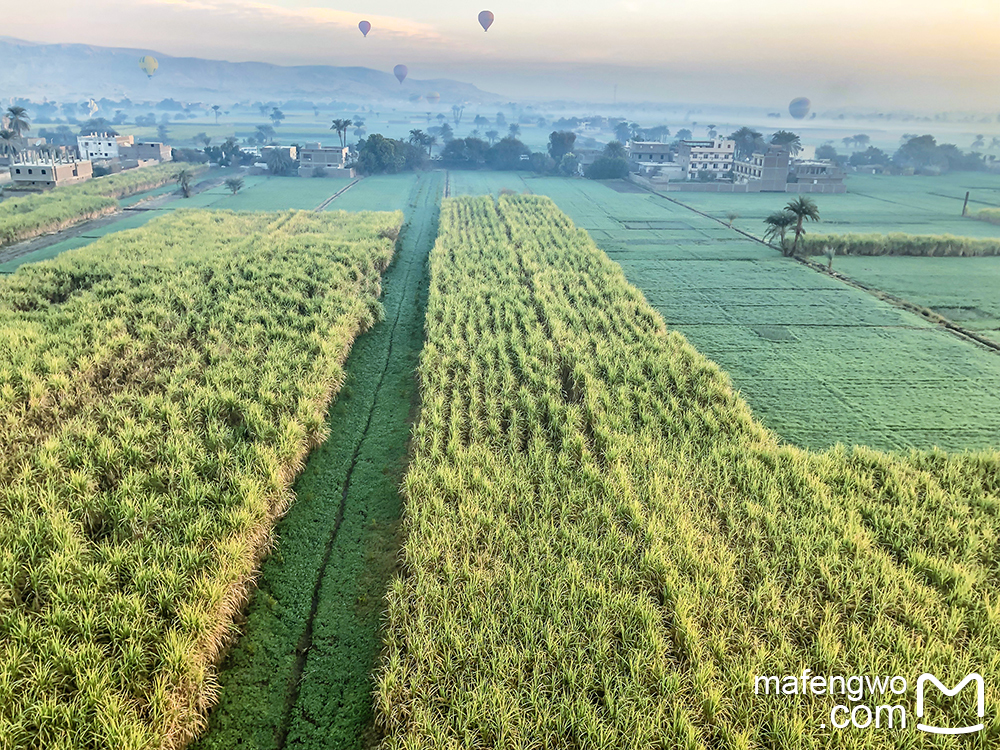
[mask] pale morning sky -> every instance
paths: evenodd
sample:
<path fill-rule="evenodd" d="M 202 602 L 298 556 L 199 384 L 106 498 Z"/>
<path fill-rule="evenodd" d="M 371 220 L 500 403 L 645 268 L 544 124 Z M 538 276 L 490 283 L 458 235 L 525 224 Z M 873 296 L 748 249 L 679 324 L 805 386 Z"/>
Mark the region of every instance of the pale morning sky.
<path fill-rule="evenodd" d="M 3 12 L 3 35 L 39 42 L 71 42 L 143 48 L 167 54 L 291 64 L 358 65 L 388 70 L 402 61 L 414 78 L 450 77 L 511 97 L 577 98 L 609 102 L 617 82 L 619 101 L 726 102 L 778 107 L 799 94 L 829 106 L 956 108 L 1000 112 L 1000 0 L 575 0 L 475 0 L 335 2 L 312 0 L 43 0 L 10 4 Z M 482 32 L 476 17 L 486 7 L 497 15 L 490 33 Z M 370 20 L 374 28 L 366 40 L 356 28 L 361 19 Z"/>

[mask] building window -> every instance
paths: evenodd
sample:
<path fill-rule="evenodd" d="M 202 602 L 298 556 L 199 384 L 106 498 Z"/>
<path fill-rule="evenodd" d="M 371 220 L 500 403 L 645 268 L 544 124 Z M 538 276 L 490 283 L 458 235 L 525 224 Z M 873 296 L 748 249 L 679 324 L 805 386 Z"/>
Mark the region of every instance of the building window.
<path fill-rule="evenodd" d="M 17 168 L 16 170 L 16 174 L 21 174 L 21 172 L 20 168 Z"/>
<path fill-rule="evenodd" d="M 29 168 L 28 170 L 28 174 L 32 174 L 33 172 L 33 170 Z"/>

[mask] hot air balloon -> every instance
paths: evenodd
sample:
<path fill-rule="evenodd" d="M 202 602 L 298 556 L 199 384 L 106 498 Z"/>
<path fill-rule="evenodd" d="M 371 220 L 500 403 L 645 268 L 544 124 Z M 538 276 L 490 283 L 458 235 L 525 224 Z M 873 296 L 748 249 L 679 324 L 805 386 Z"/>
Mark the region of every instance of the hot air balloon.
<path fill-rule="evenodd" d="M 366 20 L 364 20 L 359 23 L 359 28 L 364 37 L 367 37 L 367 35 L 371 29 L 371 23 Z"/>
<path fill-rule="evenodd" d="M 799 97 L 791 100 L 789 107 L 789 111 L 792 117 L 796 119 L 804 119 L 809 113 L 811 105 L 810 100 L 804 97 Z"/>
<path fill-rule="evenodd" d="M 395 66 L 393 72 L 398 81 L 402 84 L 408 73 L 408 69 L 406 65 L 399 64 Z"/>
<path fill-rule="evenodd" d="M 426 100 L 431 103 L 438 103 L 441 99 L 441 95 L 436 92 L 431 92 L 426 95 Z"/>
<path fill-rule="evenodd" d="M 151 78 L 158 68 L 158 61 L 153 56 L 144 56 L 139 59 L 139 66 L 141 70 L 147 74 L 148 78 Z"/>
<path fill-rule="evenodd" d="M 493 24 L 495 17 L 493 13 L 487 10 L 484 10 L 479 13 L 478 19 L 485 32 L 488 31 L 489 27 Z"/>

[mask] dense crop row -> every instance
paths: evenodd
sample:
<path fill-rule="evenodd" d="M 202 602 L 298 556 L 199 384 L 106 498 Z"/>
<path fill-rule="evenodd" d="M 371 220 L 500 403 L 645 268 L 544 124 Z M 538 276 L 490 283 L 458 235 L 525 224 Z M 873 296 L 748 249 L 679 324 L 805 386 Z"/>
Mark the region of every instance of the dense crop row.
<path fill-rule="evenodd" d="M 1000 534 L 1000 458 L 995 454 L 889 456 L 862 448 L 813 453 L 785 445 L 757 423 L 724 374 L 671 331 L 612 263 L 547 198 L 518 197 L 445 200 L 433 265 L 421 374 L 423 398 L 406 489 L 408 525 L 403 577 L 389 591 L 388 652 L 380 676 L 376 703 L 392 748 L 472 747 L 711 748 L 918 747 L 933 740 L 910 727 L 905 734 L 830 730 L 830 697 L 754 695 L 754 675 L 800 674 L 805 666 L 822 675 L 904 675 L 911 683 L 926 669 L 950 684 L 974 670 L 986 676 L 987 706 L 996 705 L 1000 660 L 1000 581 L 995 574 Z M 987 729 L 974 741 L 988 747 L 1000 739 L 999 719 L 987 713 Z M 968 716 L 965 701 L 953 713 Z"/>
<path fill-rule="evenodd" d="M 1000 208 L 991 208 L 989 209 L 982 209 L 972 214 L 973 218 L 993 224 L 1000 224 Z"/>
<path fill-rule="evenodd" d="M 214 695 L 213 663 L 224 644 L 274 520 L 287 504 L 292 481 L 309 449 L 323 439 L 325 407 L 342 382 L 342 364 L 356 336 L 380 317 L 380 275 L 390 262 L 401 214 L 244 214 L 184 211 L 18 271 L 0 285 L 0 493 L 0 748 L 79 749 L 177 747 L 194 733 Z"/>
<path fill-rule="evenodd" d="M 962 237 L 951 235 L 918 235 L 897 233 L 879 234 L 806 234 L 799 240 L 804 254 L 819 255 L 825 253 L 827 248 L 834 250 L 837 255 L 875 255 L 946 256 L 991 256 L 1000 255 L 1000 239 Z"/>
<path fill-rule="evenodd" d="M 187 168 L 191 171 L 199 169 L 190 165 L 168 163 L 141 169 L 135 169 L 81 183 L 23 197 L 11 198 L 0 202 L 0 246 L 59 230 L 84 220 L 113 212 L 118 206 L 117 199 L 157 187 L 174 180 L 181 169 Z"/>

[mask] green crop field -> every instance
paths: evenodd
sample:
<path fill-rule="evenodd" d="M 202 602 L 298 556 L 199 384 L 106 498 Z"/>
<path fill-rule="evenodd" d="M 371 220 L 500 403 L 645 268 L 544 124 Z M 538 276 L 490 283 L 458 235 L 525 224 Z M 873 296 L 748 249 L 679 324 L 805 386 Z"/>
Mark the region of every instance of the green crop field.
<path fill-rule="evenodd" d="M 810 195 L 819 207 L 822 220 L 807 227 L 817 233 L 865 233 L 948 234 L 973 237 L 1000 237 L 1000 226 L 960 216 L 966 191 L 971 192 L 969 208 L 970 213 L 983 208 L 1000 206 L 1000 175 L 971 172 L 957 172 L 939 176 L 848 175 L 846 182 L 848 193 L 838 195 Z M 741 215 L 733 225 L 758 236 L 763 234 L 762 220 L 770 213 L 779 209 L 794 196 L 780 193 L 722 194 L 674 192 L 671 197 L 722 220 L 733 210 Z"/>
<path fill-rule="evenodd" d="M 890 449 L 939 447 L 952 450 L 1000 446 L 1000 357 L 867 294 L 814 271 L 689 210 L 646 192 L 619 192 L 606 185 L 580 180 L 544 179 L 497 173 L 468 173 L 470 187 L 495 193 L 504 187 L 550 196 L 580 227 L 586 229 L 674 328 L 682 332 L 699 350 L 727 371 L 759 417 L 785 439 L 803 446 L 821 449 L 838 442 Z M 452 195 L 465 193 L 466 173 L 450 173 Z M 626 183 L 612 183 L 621 190 L 630 190 Z"/>
<path fill-rule="evenodd" d="M 270 542 L 273 523 L 290 501 L 290 487 L 310 449 L 324 440 L 326 406 L 344 381 L 343 363 L 356 336 L 380 319 L 380 277 L 392 258 L 401 213 L 256 214 L 186 210 L 132 231 L 116 233 L 48 262 L 29 265 L 0 281 L 0 335 L 6 344 L 0 356 L 0 457 L 0 748 L 43 748 L 47 750 L 177 748 L 192 737 L 217 692 L 213 665 L 230 636 L 260 555 Z"/>
<path fill-rule="evenodd" d="M 1000 667 L 997 559 L 1000 455 L 993 453 L 887 455 L 865 448 L 814 453 L 786 445 L 756 421 L 725 375 L 665 323 L 610 260 L 545 197 L 455 198 L 442 205 L 440 234 L 432 255 L 426 343 L 421 359 L 421 409 L 405 483 L 407 536 L 401 576 L 390 589 L 387 640 L 376 703 L 389 749 L 452 748 L 836 748 L 951 747 L 910 727 L 906 733 L 831 731 L 826 724 L 841 695 L 754 695 L 755 675 L 799 675 L 806 664 L 818 675 L 905 675 L 911 686 L 927 670 L 951 685 L 972 671 L 985 676 L 986 706 L 996 705 Z M 969 694 L 939 709 L 944 726 L 962 726 L 976 707 Z M 1000 717 L 990 711 L 969 747 L 990 748 L 1000 742 Z M 629 221 L 666 221 L 633 206 Z"/>

